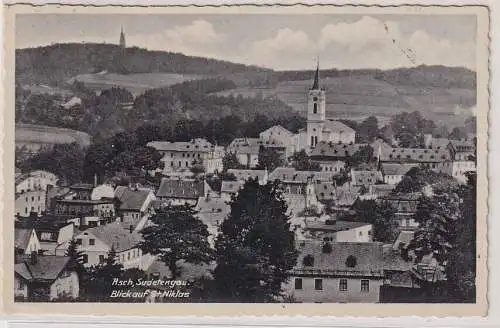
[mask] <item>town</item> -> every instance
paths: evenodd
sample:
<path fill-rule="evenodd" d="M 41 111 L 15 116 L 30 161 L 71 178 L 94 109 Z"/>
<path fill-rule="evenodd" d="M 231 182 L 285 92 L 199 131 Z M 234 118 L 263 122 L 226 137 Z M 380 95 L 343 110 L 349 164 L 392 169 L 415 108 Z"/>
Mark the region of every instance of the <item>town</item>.
<path fill-rule="evenodd" d="M 151 122 L 135 131 L 133 136 L 120 132 L 100 143 L 82 142 L 82 135 L 53 140 L 42 133 L 29 140 L 16 140 L 15 203 L 15 301 L 116 302 L 238 302 L 363 303 L 473 301 L 475 272 L 476 135 L 457 128 L 450 133 L 438 133 L 434 123 L 417 112 L 394 114 L 388 124 L 380 124 L 373 115 L 359 123 L 327 117 L 326 95 L 318 64 L 304 96 L 307 100 L 305 121 L 295 124 L 283 120 L 247 135 L 214 138 L 214 134 L 226 132 L 212 127 L 213 134 L 205 135 L 186 123 L 181 136 L 162 132 Z M 128 286 L 137 281 L 167 281 L 156 286 Z M 61 106 L 81 105 L 80 99 L 72 94 Z M 119 104 L 124 111 L 134 105 L 128 98 Z M 84 157 L 71 155 L 75 148 L 86 150 Z M 87 172 L 80 174 L 74 171 L 83 163 Z M 131 299 L 117 296 L 132 294 L 145 296 Z M 179 293 L 190 297 L 168 297 Z M 168 284 L 176 280 L 188 283 Z"/>

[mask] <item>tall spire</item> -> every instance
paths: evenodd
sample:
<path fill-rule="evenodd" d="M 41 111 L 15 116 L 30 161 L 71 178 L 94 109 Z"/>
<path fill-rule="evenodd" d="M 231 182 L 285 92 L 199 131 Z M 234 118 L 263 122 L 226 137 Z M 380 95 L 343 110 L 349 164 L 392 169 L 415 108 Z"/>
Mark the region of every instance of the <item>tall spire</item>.
<path fill-rule="evenodd" d="M 125 39 L 125 35 L 123 29 L 123 25 L 121 28 L 120 39 L 119 44 L 120 42 L 120 47 L 125 48 L 126 46 Z"/>
<path fill-rule="evenodd" d="M 312 87 L 311 90 L 319 90 L 319 57 L 317 60 L 317 66 L 314 78 L 314 82 Z"/>

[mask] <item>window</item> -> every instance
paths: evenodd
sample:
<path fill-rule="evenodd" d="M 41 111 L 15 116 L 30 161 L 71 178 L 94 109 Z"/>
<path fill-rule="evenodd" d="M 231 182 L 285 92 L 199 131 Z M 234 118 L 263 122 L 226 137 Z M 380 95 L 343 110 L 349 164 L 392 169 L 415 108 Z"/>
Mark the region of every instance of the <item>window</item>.
<path fill-rule="evenodd" d="M 127 260 L 130 260 L 130 252 L 127 252 Z"/>
<path fill-rule="evenodd" d="M 302 290 L 303 286 L 302 288 L 302 279 L 300 278 L 295 278 L 295 290 Z"/>
<path fill-rule="evenodd" d="M 314 257 L 311 255 L 306 255 L 303 259 L 303 265 L 306 266 L 313 266 L 314 264 Z"/>
<path fill-rule="evenodd" d="M 317 112 L 317 106 L 318 108 L 317 103 L 314 103 L 313 106 L 313 113 L 316 114 Z"/>
<path fill-rule="evenodd" d="M 361 282 L 361 292 L 369 292 L 369 280 L 365 279 L 362 279 Z"/>
<path fill-rule="evenodd" d="M 359 236 L 362 236 L 363 234 L 363 232 L 361 231 L 359 231 Z"/>
<path fill-rule="evenodd" d="M 340 279 L 339 284 L 339 290 L 342 291 L 347 291 L 347 279 Z"/>
<path fill-rule="evenodd" d="M 99 255 L 99 263 L 104 263 L 104 255 Z"/>
<path fill-rule="evenodd" d="M 90 240 L 89 238 L 89 245 L 95 245 L 95 239 L 91 238 Z"/>
<path fill-rule="evenodd" d="M 323 280 L 321 279 L 315 279 L 315 290 L 323 290 Z"/>
<path fill-rule="evenodd" d="M 88 255 L 87 254 L 83 254 L 82 260 L 83 258 L 83 263 L 88 263 Z"/>

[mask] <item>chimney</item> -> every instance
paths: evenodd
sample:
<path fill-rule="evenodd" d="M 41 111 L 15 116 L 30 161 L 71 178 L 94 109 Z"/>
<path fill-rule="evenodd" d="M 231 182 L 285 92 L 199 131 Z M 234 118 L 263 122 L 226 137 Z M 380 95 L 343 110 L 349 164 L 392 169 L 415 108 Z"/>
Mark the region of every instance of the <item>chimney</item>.
<path fill-rule="evenodd" d="M 30 259 L 30 264 L 32 265 L 36 265 L 38 261 L 37 260 L 37 253 L 38 252 L 35 251 L 31 252 Z"/>

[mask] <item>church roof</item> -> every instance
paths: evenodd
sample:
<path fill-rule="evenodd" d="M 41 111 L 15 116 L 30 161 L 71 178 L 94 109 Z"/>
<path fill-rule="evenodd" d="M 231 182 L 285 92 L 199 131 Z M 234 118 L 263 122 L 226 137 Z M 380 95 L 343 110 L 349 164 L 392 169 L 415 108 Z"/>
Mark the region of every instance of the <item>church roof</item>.
<path fill-rule="evenodd" d="M 323 131 L 329 132 L 346 133 L 344 134 L 351 133 L 355 133 L 355 130 L 346 125 L 339 121 L 329 120 L 324 123 Z"/>

